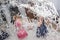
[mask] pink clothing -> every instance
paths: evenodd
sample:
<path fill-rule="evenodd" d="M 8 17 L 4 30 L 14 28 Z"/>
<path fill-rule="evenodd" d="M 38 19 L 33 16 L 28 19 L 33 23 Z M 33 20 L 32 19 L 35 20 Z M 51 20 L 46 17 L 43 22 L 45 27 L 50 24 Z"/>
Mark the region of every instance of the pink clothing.
<path fill-rule="evenodd" d="M 23 39 L 28 36 L 27 32 L 23 29 L 19 30 L 18 30 L 17 34 L 18 38 Z"/>
<path fill-rule="evenodd" d="M 15 22 L 15 26 L 17 27 L 21 27 L 21 25 L 22 25 L 20 20 L 18 18 Z"/>

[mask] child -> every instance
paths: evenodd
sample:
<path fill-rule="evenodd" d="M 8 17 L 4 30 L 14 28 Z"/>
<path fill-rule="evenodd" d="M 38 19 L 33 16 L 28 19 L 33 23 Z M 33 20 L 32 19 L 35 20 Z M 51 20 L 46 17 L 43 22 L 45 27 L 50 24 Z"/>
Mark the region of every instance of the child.
<path fill-rule="evenodd" d="M 21 19 L 19 15 L 18 14 L 15 21 L 15 25 L 17 29 L 18 27 L 20 29 L 22 25 L 22 23 Z"/>
<path fill-rule="evenodd" d="M 27 32 L 26 31 L 22 25 L 22 21 L 19 15 L 18 14 L 15 21 L 15 25 L 17 29 L 17 37 L 21 40 L 22 40 L 28 36 Z"/>
<path fill-rule="evenodd" d="M 47 29 L 44 23 L 44 19 L 45 18 L 41 17 L 40 16 L 38 24 L 37 31 L 36 33 L 37 37 L 43 36 L 44 37 L 46 35 L 47 31 Z"/>

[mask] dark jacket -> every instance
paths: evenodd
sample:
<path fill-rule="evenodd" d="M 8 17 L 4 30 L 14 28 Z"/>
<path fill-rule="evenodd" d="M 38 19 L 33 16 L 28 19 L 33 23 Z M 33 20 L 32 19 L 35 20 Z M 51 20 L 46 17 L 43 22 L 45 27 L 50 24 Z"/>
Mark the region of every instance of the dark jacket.
<path fill-rule="evenodd" d="M 47 28 L 44 23 L 44 19 L 43 22 L 41 26 L 37 28 L 37 32 L 36 33 L 37 37 L 43 36 L 44 37 L 45 36 L 47 32 Z"/>

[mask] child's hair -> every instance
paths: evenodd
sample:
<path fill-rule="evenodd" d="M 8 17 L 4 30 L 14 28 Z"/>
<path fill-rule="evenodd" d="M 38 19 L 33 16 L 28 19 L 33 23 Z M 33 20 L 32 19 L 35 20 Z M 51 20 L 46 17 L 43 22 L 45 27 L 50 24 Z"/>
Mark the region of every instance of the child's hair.
<path fill-rule="evenodd" d="M 18 15 L 16 15 L 16 20 L 19 19 L 23 18 L 22 17 Z"/>

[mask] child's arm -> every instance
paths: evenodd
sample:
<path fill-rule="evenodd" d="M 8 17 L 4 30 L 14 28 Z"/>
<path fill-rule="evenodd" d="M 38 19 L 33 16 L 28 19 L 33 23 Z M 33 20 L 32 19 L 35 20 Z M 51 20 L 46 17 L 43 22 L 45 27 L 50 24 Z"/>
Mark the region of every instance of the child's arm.
<path fill-rule="evenodd" d="M 40 27 L 42 23 L 42 21 L 38 21 L 38 27 Z"/>

